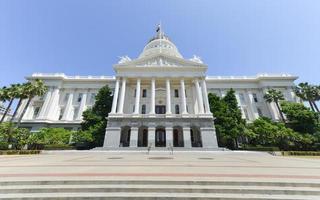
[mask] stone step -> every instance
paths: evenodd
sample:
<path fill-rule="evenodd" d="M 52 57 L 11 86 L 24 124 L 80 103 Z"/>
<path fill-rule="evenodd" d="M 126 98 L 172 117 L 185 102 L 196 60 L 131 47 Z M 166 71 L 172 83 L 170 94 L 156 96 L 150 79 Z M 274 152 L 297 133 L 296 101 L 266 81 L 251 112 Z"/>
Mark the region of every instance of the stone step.
<path fill-rule="evenodd" d="M 136 180 L 138 181 L 132 180 L 114 180 L 116 181 L 108 180 L 56 180 L 52 181 L 0 181 L 0 186 L 21 185 L 110 185 L 108 184 L 115 185 L 115 184 L 119 185 L 123 184 L 124 185 L 210 185 L 210 186 L 214 185 L 219 186 L 219 185 L 226 186 L 268 186 L 289 187 L 309 187 L 320 188 L 320 183 L 300 182 L 283 182 L 267 181 L 263 182 L 253 181 L 245 181 L 247 182 L 241 181 L 177 181 L 155 180 Z"/>
<path fill-rule="evenodd" d="M 203 193 L 226 194 L 260 194 L 273 195 L 277 194 L 282 195 L 320 195 L 320 188 L 308 187 L 290 187 L 286 186 L 282 187 L 274 186 L 242 186 L 210 185 L 141 185 L 136 185 L 122 184 L 114 185 L 110 184 L 104 185 L 97 185 L 91 184 L 93 185 L 20 185 L 2 186 L 0 189 L 0 194 L 25 193 L 84 193 L 120 193 L 124 192 L 135 193 Z"/>
<path fill-rule="evenodd" d="M 69 200 L 80 200 L 89 199 L 93 200 L 112 199 L 120 200 L 124 199 L 137 200 L 183 200 L 194 200 L 198 199 L 205 200 L 319 200 L 319 195 L 315 196 L 295 195 L 272 195 L 250 194 L 229 194 L 195 193 L 137 193 L 139 192 L 131 193 L 86 193 L 35 193 L 13 194 L 0 194 L 0 199 L 21 200 L 38 200 L 42 199 Z"/>

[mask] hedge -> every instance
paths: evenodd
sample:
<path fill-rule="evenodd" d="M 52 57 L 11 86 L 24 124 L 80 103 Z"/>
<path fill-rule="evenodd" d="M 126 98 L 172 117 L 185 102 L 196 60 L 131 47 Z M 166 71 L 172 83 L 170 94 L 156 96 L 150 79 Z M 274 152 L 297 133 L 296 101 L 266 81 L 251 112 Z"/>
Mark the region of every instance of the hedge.
<path fill-rule="evenodd" d="M 320 156 L 320 151 L 284 151 L 283 150 L 282 155 L 287 156 Z"/>
<path fill-rule="evenodd" d="M 71 150 L 76 148 L 70 145 L 64 144 L 52 144 L 50 145 L 46 145 L 44 146 L 44 150 Z"/>
<path fill-rule="evenodd" d="M 42 151 L 38 150 L 0 150 L 0 155 L 18 155 L 33 154 L 38 154 Z"/>
<path fill-rule="evenodd" d="M 279 151 L 281 150 L 277 147 L 244 147 L 242 148 L 241 149 L 241 150 L 256 151 L 266 151 L 270 152 Z"/>

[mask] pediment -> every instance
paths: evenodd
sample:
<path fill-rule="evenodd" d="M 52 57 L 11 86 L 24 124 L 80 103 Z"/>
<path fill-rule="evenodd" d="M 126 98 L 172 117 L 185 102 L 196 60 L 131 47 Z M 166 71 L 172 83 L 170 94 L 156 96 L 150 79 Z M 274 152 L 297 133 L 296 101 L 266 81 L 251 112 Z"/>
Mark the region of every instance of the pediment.
<path fill-rule="evenodd" d="M 184 67 L 188 67 L 203 66 L 207 66 L 202 63 L 189 60 L 172 56 L 171 56 L 164 54 L 159 54 L 157 55 L 150 56 L 148 57 L 140 58 L 133 60 L 128 60 L 127 62 L 123 62 L 116 65 L 117 66 L 134 66 L 139 67 L 158 66 L 163 66 Z"/>

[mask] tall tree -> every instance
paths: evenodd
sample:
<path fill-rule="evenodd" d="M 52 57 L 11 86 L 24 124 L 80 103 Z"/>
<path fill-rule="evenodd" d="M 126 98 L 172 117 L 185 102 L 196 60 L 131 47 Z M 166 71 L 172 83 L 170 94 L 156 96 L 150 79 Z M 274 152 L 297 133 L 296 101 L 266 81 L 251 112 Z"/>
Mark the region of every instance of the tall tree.
<path fill-rule="evenodd" d="M 106 124 L 107 126 L 107 120 L 108 114 L 111 110 L 112 100 L 113 102 L 113 97 L 110 88 L 107 86 L 103 86 L 99 91 L 95 98 L 95 102 L 92 108 L 87 110 L 83 112 L 83 121 L 81 124 L 81 130 L 86 132 L 92 135 L 93 139 L 93 140 L 90 147 L 95 147 L 104 145 L 103 144 L 104 139 Z"/>
<path fill-rule="evenodd" d="M 44 84 L 42 80 L 37 79 L 33 82 L 30 82 L 26 83 L 24 87 L 24 91 L 27 96 L 27 103 L 23 109 L 21 115 L 20 115 L 16 126 L 19 127 L 22 119 L 34 96 L 40 96 L 44 95 L 47 90 L 47 86 Z"/>
<path fill-rule="evenodd" d="M 295 131 L 302 133 L 306 133 L 313 134 L 318 131 L 318 125 L 319 113 L 314 112 L 312 111 L 301 103 L 287 102 L 281 102 L 281 106 L 283 113 L 285 113 L 288 120 L 287 126 L 291 128 Z"/>
<path fill-rule="evenodd" d="M 269 103 L 275 102 L 273 103 L 275 103 L 279 113 L 282 121 L 285 123 L 285 119 L 280 107 L 279 102 L 283 100 L 285 100 L 284 97 L 284 96 L 281 91 L 280 91 L 273 89 L 269 89 L 264 96 L 264 99 Z"/>
<path fill-rule="evenodd" d="M 319 112 L 319 110 L 315 102 L 315 101 L 319 100 L 320 97 L 319 96 L 320 94 L 319 87 L 311 85 L 307 82 L 302 82 L 304 83 L 300 83 L 294 88 L 295 94 L 303 100 L 308 102 L 312 110 L 315 111 Z"/>
<path fill-rule="evenodd" d="M 215 121 L 215 126 L 218 138 L 219 146 L 226 146 L 232 149 L 238 149 L 238 138 L 244 135 L 244 131 L 245 125 L 245 121 L 246 120 L 242 119 L 241 111 L 238 105 L 235 95 L 235 91 L 231 88 L 227 93 L 225 97 L 221 98 L 214 94 L 210 94 L 208 95 L 210 106 L 210 110 L 215 118 L 214 123 Z"/>
<path fill-rule="evenodd" d="M 28 94 L 27 93 L 28 91 L 26 89 L 26 85 L 25 83 L 21 85 L 18 86 L 20 87 L 17 87 L 16 93 L 15 97 L 20 99 L 19 100 L 14 112 L 10 120 L 10 122 L 14 122 L 13 121 L 15 118 L 23 100 L 28 98 Z"/>
<path fill-rule="evenodd" d="M 2 96 L 4 97 L 1 97 L 7 101 L 9 101 L 8 105 L 4 113 L 3 114 L 3 115 L 0 122 L 1 123 L 3 122 L 6 116 L 9 112 L 13 102 L 16 97 L 17 93 L 17 89 L 19 86 L 19 84 L 12 84 L 10 88 L 4 87 L 2 88 L 3 92 Z"/>

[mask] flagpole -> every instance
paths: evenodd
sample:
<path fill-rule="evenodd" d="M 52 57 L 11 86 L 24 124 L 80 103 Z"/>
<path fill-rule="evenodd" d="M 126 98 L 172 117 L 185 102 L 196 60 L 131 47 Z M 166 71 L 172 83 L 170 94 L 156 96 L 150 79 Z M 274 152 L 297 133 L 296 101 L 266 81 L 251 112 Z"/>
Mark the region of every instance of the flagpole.
<path fill-rule="evenodd" d="M 161 19 L 160 22 L 160 31 L 159 29 L 160 35 L 160 53 L 162 53 L 162 43 L 161 45 L 162 37 L 161 39 L 162 35 L 161 24 Z"/>

